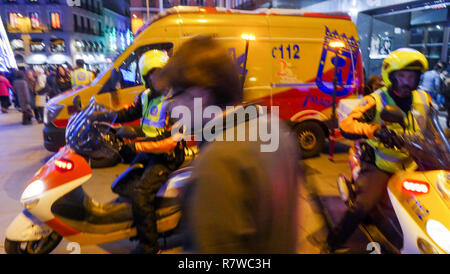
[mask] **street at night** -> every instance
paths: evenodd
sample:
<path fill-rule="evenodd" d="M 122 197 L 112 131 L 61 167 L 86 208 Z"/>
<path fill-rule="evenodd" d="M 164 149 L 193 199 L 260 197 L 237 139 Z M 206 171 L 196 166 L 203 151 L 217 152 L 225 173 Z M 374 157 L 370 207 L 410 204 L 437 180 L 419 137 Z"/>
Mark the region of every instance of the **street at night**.
<path fill-rule="evenodd" d="M 0 254 L 119 254 L 164 256 L 176 261 L 166 269 L 208 271 L 222 269 L 277 269 L 280 262 L 275 254 L 409 254 L 450 254 L 450 0 L 146 0 L 0 0 Z M 191 255 L 220 255 L 210 259 Z"/>
<path fill-rule="evenodd" d="M 1 171 L 0 186 L 1 191 L 0 198 L 1 204 L 0 237 L 4 239 L 6 229 L 11 222 L 23 208 L 20 202 L 20 197 L 27 183 L 45 162 L 55 154 L 44 149 L 42 142 L 42 125 L 35 123 L 31 126 L 25 127 L 20 124 L 20 113 L 13 110 L 9 114 L 0 115 L 1 135 L 12 142 L 1 142 L 0 152 Z M 328 206 L 332 206 L 336 218 L 344 211 L 345 205 L 339 199 L 336 184 L 337 175 L 341 173 L 349 174 L 348 155 L 346 151 L 348 147 L 343 144 L 337 146 L 334 163 L 330 162 L 326 153 L 322 153 L 320 157 L 305 160 L 303 164 L 306 172 L 308 185 L 302 186 L 298 198 L 300 210 L 300 225 L 298 230 L 299 244 L 298 253 L 304 253 L 313 254 L 320 253 L 320 249 L 309 242 L 306 238 L 311 234 L 324 228 L 325 224 L 322 215 L 320 206 L 317 205 L 311 192 L 316 193 L 329 202 Z M 127 168 L 127 164 L 119 164 L 110 168 L 94 169 L 93 178 L 82 187 L 94 198 L 100 202 L 107 202 L 118 196 L 111 191 L 111 182 Z M 83 246 L 80 250 L 82 254 L 130 253 L 136 248 L 136 241 L 123 240 L 117 242 L 96 246 Z M 69 242 L 63 240 L 52 253 L 57 254 L 69 254 L 74 251 L 68 248 Z M 364 252 L 367 245 L 364 238 L 356 237 L 351 242 L 352 246 Z M 176 253 L 182 249 L 174 249 L 162 253 Z M 0 244 L 0 252 L 4 254 L 3 243 Z M 326 166 L 326 172 L 320 171 Z"/>

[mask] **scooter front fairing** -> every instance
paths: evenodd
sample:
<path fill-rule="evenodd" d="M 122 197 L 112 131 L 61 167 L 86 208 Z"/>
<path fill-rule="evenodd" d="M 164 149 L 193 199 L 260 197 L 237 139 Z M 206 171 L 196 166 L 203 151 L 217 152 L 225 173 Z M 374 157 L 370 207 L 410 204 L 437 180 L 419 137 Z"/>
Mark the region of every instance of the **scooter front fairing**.
<path fill-rule="evenodd" d="M 17 235 L 36 235 L 45 233 L 30 233 L 26 230 L 35 229 L 34 227 L 44 224 L 55 231 L 62 236 L 67 236 L 77 234 L 79 232 L 63 223 L 55 217 L 51 210 L 53 203 L 60 198 L 74 189 L 86 182 L 92 175 L 92 171 L 88 164 L 84 158 L 74 153 L 66 146 L 64 147 L 43 166 L 28 183 L 22 195 L 21 200 L 26 210 L 19 215 L 18 219 L 11 224 L 7 231 L 11 231 L 6 236 L 8 239 L 13 238 L 17 238 Z M 23 225 L 24 217 L 29 219 L 35 225 Z M 25 241 L 30 239 L 14 239 Z M 47 230 L 42 228 L 43 231 Z"/>

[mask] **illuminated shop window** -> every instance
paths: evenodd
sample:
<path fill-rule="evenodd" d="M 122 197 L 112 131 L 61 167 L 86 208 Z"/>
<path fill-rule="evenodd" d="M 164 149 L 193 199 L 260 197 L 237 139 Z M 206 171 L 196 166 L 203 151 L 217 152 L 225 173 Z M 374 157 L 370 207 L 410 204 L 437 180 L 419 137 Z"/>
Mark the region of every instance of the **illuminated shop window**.
<path fill-rule="evenodd" d="M 31 52 L 44 52 L 45 50 L 45 45 L 42 39 L 32 39 L 30 43 L 30 48 Z"/>
<path fill-rule="evenodd" d="M 10 43 L 11 45 L 12 50 L 24 50 L 24 41 L 21 39 L 12 39 Z"/>
<path fill-rule="evenodd" d="M 19 24 L 19 17 L 21 17 L 21 15 L 19 13 L 11 12 L 7 15 L 9 15 L 9 24 L 11 27 L 12 28 L 18 28 Z"/>
<path fill-rule="evenodd" d="M 50 15 L 51 25 L 52 29 L 57 30 L 58 30 L 62 29 L 61 25 L 61 21 L 60 14 L 59 12 L 51 12 Z"/>
<path fill-rule="evenodd" d="M 51 39 L 50 42 L 50 52 L 55 53 L 65 52 L 66 49 L 65 42 L 63 39 Z"/>
<path fill-rule="evenodd" d="M 36 12 L 30 12 L 29 16 L 30 18 L 31 23 L 31 27 L 34 29 L 39 28 L 40 26 L 39 14 Z"/>

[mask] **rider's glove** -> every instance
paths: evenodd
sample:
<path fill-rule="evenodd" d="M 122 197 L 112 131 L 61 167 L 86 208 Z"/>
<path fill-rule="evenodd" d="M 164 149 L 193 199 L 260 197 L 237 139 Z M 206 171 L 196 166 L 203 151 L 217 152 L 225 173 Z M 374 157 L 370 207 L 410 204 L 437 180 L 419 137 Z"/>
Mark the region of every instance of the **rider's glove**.
<path fill-rule="evenodd" d="M 382 143 L 388 148 L 395 148 L 393 147 L 401 148 L 403 143 L 401 137 L 398 136 L 394 131 L 384 127 L 378 129 L 374 132 L 374 136 L 379 139 L 381 143 Z"/>

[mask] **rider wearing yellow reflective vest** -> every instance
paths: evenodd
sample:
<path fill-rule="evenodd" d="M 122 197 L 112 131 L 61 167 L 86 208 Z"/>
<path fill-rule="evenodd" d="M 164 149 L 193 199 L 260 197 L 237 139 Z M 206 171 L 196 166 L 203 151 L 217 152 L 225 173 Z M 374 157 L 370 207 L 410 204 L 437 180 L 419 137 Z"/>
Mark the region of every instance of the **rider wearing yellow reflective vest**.
<path fill-rule="evenodd" d="M 167 104 L 169 100 L 166 96 L 162 95 L 155 98 L 151 98 L 150 95 L 151 91 L 148 89 L 144 91 L 140 97 L 140 99 L 142 106 L 142 112 L 141 127 L 143 131 L 147 137 L 155 137 L 162 134 L 164 130 L 166 123 L 166 118 Z"/>
<path fill-rule="evenodd" d="M 77 68 L 72 73 L 72 88 L 76 88 L 82 85 L 86 85 L 90 84 L 93 80 L 95 75 L 91 72 L 84 69 L 84 62 L 82 59 L 78 59 L 77 61 L 76 59 Z"/>
<path fill-rule="evenodd" d="M 157 192 L 168 178 L 169 174 L 178 168 L 182 162 L 183 154 L 181 150 L 177 150 L 178 144 L 181 138 L 181 134 L 171 135 L 171 128 L 170 115 L 167 109 L 167 105 L 170 101 L 171 95 L 163 95 L 162 88 L 156 85 L 158 75 L 157 71 L 163 67 L 168 61 L 168 56 L 165 51 L 157 50 L 150 50 L 143 54 L 139 61 L 139 67 L 142 79 L 148 89 L 136 97 L 131 107 L 114 112 L 106 112 L 93 114 L 91 120 L 113 120 L 106 117 L 117 117 L 115 122 L 122 123 L 141 119 L 141 128 L 146 138 L 130 144 L 124 145 L 121 150 L 121 155 L 127 154 L 133 156 L 138 152 L 131 165 L 140 164 L 145 165 L 145 170 L 132 191 L 131 195 L 134 219 L 140 244 L 138 250 L 143 253 L 155 253 L 159 250 L 157 241 L 158 235 L 156 221 L 155 197 Z"/>
<path fill-rule="evenodd" d="M 354 206 L 348 209 L 337 226 L 330 231 L 325 246 L 326 251 L 333 251 L 340 247 L 351 235 L 358 225 L 367 215 L 384 197 L 388 181 L 393 174 L 402 170 L 413 170 L 417 168 L 416 164 L 408 154 L 401 151 L 391 144 L 396 144 L 397 137 L 392 132 L 404 132 L 399 124 L 384 124 L 380 117 L 382 110 L 388 105 L 397 106 L 402 110 L 407 133 L 420 133 L 419 116 L 425 120 L 428 109 L 432 106 L 430 97 L 425 91 L 417 89 L 420 79 L 420 75 L 428 69 L 428 62 L 423 54 L 415 50 L 407 48 L 401 48 L 390 53 L 382 63 L 382 76 L 385 86 L 364 97 L 361 102 L 339 125 L 342 135 L 346 138 L 356 140 L 366 138 L 366 142 L 362 144 L 363 151 L 361 157 L 361 169 L 356 182 L 358 193 Z"/>
<path fill-rule="evenodd" d="M 395 148 L 388 148 L 379 140 L 373 138 L 366 141 L 374 150 L 375 154 L 375 165 L 382 170 L 387 172 L 394 173 L 400 170 L 414 170 L 418 167 L 411 157 L 406 153 Z M 416 120 L 420 115 L 425 120 L 429 107 L 431 103 L 429 95 L 424 90 L 414 90 L 412 93 L 412 110 L 407 113 L 404 113 L 404 120 L 406 127 L 405 129 L 407 133 L 420 133 L 421 129 Z M 376 107 L 376 114 L 372 122 L 383 126 L 383 122 L 380 117 L 380 114 L 386 105 L 396 105 L 395 100 L 390 96 L 386 87 L 384 87 L 369 95 L 374 98 Z M 402 128 L 399 124 L 396 123 L 384 125 L 387 129 L 393 130 L 395 132 L 403 132 Z"/>
<path fill-rule="evenodd" d="M 133 103 L 128 107 L 115 112 L 106 112 L 94 114 L 91 118 L 93 120 L 109 120 L 105 118 L 117 115 L 116 122 L 123 123 L 137 120 L 141 118 L 141 128 L 146 138 L 137 142 L 128 145 L 128 149 L 132 151 L 131 155 L 136 152 L 155 153 L 159 153 L 170 152 L 174 150 L 178 142 L 181 135 L 171 136 L 169 118 L 167 114 L 167 105 L 170 101 L 170 95 L 163 95 L 162 91 L 155 88 L 152 82 L 155 77 L 157 70 L 161 69 L 168 61 L 168 56 L 166 52 L 158 50 L 151 50 L 142 55 L 139 61 L 139 68 L 141 73 L 141 77 L 143 82 L 147 88 L 144 92 L 137 96 Z"/>

